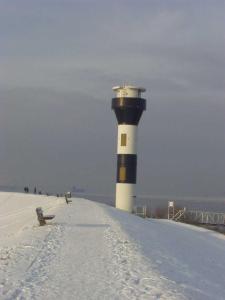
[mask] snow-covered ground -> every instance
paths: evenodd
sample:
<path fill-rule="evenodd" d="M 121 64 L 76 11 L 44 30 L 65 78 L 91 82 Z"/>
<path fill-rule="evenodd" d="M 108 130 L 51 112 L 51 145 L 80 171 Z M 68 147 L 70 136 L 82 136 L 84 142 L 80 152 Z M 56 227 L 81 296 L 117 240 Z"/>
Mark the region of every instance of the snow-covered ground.
<path fill-rule="evenodd" d="M 1 250 L 3 245 L 9 246 L 15 244 L 18 239 L 23 238 L 22 236 L 28 225 L 28 229 L 37 223 L 37 218 L 35 210 L 38 206 L 41 206 L 45 212 L 54 211 L 60 204 L 64 204 L 65 200 L 62 198 L 58 198 L 53 196 L 37 195 L 18 193 L 0 192 L 0 244 Z"/>
<path fill-rule="evenodd" d="M 165 220 L 149 220 L 140 218 L 115 209 L 106 205 L 74 197 L 72 204 L 66 205 L 64 199 L 23 194 L 0 193 L 0 299 L 115 299 L 216 299 L 225 299 L 225 236 L 208 230 L 188 225 Z M 43 227 L 38 226 L 35 211 L 36 206 L 42 206 L 45 212 L 55 211 L 56 218 Z"/>

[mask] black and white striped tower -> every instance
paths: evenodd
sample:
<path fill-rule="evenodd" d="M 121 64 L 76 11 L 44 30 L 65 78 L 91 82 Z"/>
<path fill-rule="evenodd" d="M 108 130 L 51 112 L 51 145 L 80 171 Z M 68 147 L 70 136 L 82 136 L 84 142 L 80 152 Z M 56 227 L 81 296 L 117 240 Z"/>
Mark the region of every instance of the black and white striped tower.
<path fill-rule="evenodd" d="M 118 123 L 118 132 L 117 155 L 117 172 L 116 195 L 116 208 L 130 212 L 133 210 L 133 199 L 135 195 L 136 174 L 137 164 L 137 127 L 143 111 L 146 109 L 146 100 L 141 97 L 141 93 L 146 91 L 144 88 L 131 86 L 117 86 L 112 88 L 116 93 L 116 98 L 112 98 L 112 108 L 115 112 Z"/>

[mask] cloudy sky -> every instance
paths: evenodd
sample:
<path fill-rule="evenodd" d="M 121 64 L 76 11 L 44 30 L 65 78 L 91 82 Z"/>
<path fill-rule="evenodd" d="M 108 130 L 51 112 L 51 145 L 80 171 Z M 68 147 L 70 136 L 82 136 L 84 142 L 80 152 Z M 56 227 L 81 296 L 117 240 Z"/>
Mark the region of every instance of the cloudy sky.
<path fill-rule="evenodd" d="M 50 192 L 62 192 L 74 185 L 85 188 L 88 192 L 113 194 L 115 185 L 116 161 L 116 142 L 117 126 L 115 116 L 111 110 L 112 86 L 124 84 L 140 85 L 146 87 L 147 110 L 143 115 L 139 126 L 138 149 L 138 194 L 189 196 L 225 196 L 225 1 L 221 0 L 41 0 L 0 0 L 0 185 L 23 186 L 37 187 Z"/>

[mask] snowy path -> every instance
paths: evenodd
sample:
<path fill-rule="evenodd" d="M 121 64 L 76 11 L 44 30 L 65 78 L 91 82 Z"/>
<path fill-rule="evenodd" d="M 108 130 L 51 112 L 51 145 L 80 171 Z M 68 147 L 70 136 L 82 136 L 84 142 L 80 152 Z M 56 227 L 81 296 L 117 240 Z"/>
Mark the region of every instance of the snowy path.
<path fill-rule="evenodd" d="M 190 226 L 159 220 L 148 221 L 116 210 L 110 207 L 82 199 L 73 199 L 73 204 L 60 206 L 55 220 L 50 225 L 43 227 L 36 226 L 28 228 L 23 240 L 12 248 L 1 248 L 0 259 L 0 299 L 6 299 L 126 299 L 225 299 L 225 293 L 222 288 L 225 281 L 225 241 L 223 236 Z M 204 267 L 200 264 L 208 262 Z"/>

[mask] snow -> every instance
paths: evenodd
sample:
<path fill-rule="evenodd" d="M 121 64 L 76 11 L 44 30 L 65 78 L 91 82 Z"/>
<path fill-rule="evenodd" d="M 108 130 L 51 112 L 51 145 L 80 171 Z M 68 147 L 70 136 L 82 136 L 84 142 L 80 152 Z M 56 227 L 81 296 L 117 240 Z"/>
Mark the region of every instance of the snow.
<path fill-rule="evenodd" d="M 0 299 L 8 299 L 125 299 L 225 299 L 225 236 L 202 228 L 165 220 L 143 219 L 108 206 L 81 198 L 73 198 L 71 204 L 67 205 L 62 198 L 10 193 L 0 193 Z M 45 226 L 39 227 L 35 211 L 36 206 L 41 206 L 45 213 L 54 212 L 57 216 Z"/>
<path fill-rule="evenodd" d="M 12 244 L 17 240 L 26 228 L 26 225 L 30 226 L 36 224 L 37 217 L 35 211 L 36 207 L 41 206 L 45 212 L 51 212 L 55 210 L 60 204 L 64 204 L 64 199 L 51 196 L 16 193 L 0 192 L 0 246 Z"/>

